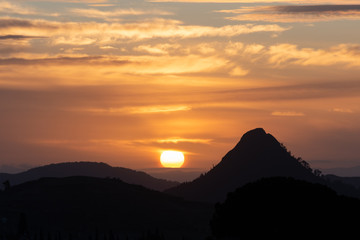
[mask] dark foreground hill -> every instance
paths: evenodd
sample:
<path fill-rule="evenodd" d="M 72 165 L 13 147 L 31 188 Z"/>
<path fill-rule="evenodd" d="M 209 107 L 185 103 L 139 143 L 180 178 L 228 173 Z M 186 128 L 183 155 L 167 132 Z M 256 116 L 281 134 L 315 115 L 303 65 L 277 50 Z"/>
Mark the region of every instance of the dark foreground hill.
<path fill-rule="evenodd" d="M 159 230 L 168 239 L 200 239 L 208 234 L 208 223 L 214 207 L 204 204 L 187 202 L 179 198 L 171 196 L 152 190 L 147 189 L 141 186 L 128 184 L 116 179 L 104 179 L 89 177 L 69 177 L 67 178 L 45 178 L 15 186 L 6 191 L 0 192 L 0 219 L 6 219 L 0 225 L 2 231 L 9 234 L 20 233 L 26 233 L 30 236 L 45 237 L 49 239 L 62 235 L 64 239 L 93 239 L 97 236 L 102 238 L 112 236 L 117 239 L 138 239 L 143 232 Z"/>
<path fill-rule="evenodd" d="M 234 192 L 229 193 L 225 202 L 221 204 L 217 204 L 215 212 L 211 221 L 211 227 L 213 234 L 219 239 L 351 239 L 358 234 L 360 207 L 360 199 L 351 198 L 337 195 L 334 191 L 323 185 L 311 183 L 291 178 L 276 177 L 261 180 L 248 184 L 238 189 Z"/>
<path fill-rule="evenodd" d="M 308 164 L 300 159 L 297 159 L 290 154 L 283 145 L 278 142 L 272 135 L 267 134 L 263 129 L 259 128 L 250 131 L 243 135 L 239 143 L 223 157 L 222 161 L 206 174 L 201 176 L 190 183 L 185 183 L 165 191 L 171 194 L 191 200 L 214 202 L 221 201 L 225 199 L 227 193 L 247 183 L 266 177 L 280 176 L 291 177 L 312 182 L 318 182 L 322 180 L 319 177 L 315 176 Z"/>
<path fill-rule="evenodd" d="M 102 178 L 111 177 L 118 178 L 127 183 L 141 185 L 154 190 L 162 191 L 165 189 L 178 185 L 178 182 L 164 180 L 155 178 L 143 172 L 120 167 L 113 167 L 105 163 L 87 162 L 70 162 L 66 163 L 62 163 L 46 165 L 41 167 L 34 168 L 24 172 L 16 174 L 8 174 L 0 173 L 0 184 L 8 180 L 13 185 L 14 185 L 46 177 L 55 177 L 84 176 L 88 176 Z"/>

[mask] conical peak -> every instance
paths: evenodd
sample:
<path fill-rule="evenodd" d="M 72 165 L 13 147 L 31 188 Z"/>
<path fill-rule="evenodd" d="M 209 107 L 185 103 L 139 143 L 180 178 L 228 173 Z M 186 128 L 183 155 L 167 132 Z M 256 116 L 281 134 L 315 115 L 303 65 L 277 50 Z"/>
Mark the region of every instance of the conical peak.
<path fill-rule="evenodd" d="M 246 133 L 242 136 L 241 141 L 245 141 L 249 139 L 258 139 L 263 137 L 267 135 L 264 129 L 262 128 L 258 128 L 251 130 Z"/>
<path fill-rule="evenodd" d="M 277 140 L 270 134 L 267 134 L 263 128 L 257 128 L 252 130 L 251 130 L 244 134 L 241 139 L 240 142 L 236 145 L 235 149 L 239 149 L 237 150 L 244 149 L 257 149 L 265 147 L 274 146 L 274 143 L 279 144 Z"/>

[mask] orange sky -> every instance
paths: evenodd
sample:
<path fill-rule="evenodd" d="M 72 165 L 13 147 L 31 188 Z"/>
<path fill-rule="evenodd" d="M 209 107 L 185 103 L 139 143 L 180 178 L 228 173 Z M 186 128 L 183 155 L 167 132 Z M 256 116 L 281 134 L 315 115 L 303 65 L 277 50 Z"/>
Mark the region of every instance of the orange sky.
<path fill-rule="evenodd" d="M 0 0 L 0 165 L 29 166 L 68 161 L 103 161 L 112 165 L 138 169 L 160 167 L 159 158 L 162 150 L 179 150 L 185 153 L 185 167 L 207 170 L 231 149 L 245 132 L 253 128 L 262 127 L 283 142 L 296 156 L 301 157 L 315 167 L 353 166 L 360 165 L 360 103 L 360 33 L 358 29 L 360 22 L 360 6 L 358 1 L 324 1 L 245 1 L 146 1 L 142 0 L 64 1 L 42 1 Z"/>

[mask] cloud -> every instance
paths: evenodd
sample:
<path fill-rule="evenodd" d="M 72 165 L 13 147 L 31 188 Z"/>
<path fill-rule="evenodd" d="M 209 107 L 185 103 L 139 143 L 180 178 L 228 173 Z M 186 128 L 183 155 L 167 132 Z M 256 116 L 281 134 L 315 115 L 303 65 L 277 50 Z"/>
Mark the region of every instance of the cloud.
<path fill-rule="evenodd" d="M 206 73 L 214 72 L 219 69 L 226 67 L 228 64 L 228 60 L 220 57 L 214 56 L 205 57 L 197 55 L 189 55 L 187 56 L 176 56 L 154 57 L 148 56 L 133 58 L 134 61 L 141 63 L 141 68 L 139 68 L 139 64 L 135 64 L 127 67 L 126 71 L 130 73 L 143 74 L 162 74 L 160 75 L 169 74 L 198 73 Z"/>
<path fill-rule="evenodd" d="M 222 77 L 228 80 L 221 84 L 229 84 L 234 78 L 248 76 L 266 79 L 269 72 L 295 66 L 299 69 L 308 66 L 320 66 L 324 67 L 333 66 L 342 70 L 345 68 L 349 70 L 349 74 L 354 74 L 360 66 L 360 46 L 356 44 L 342 44 L 327 48 L 304 48 L 291 44 L 281 44 L 269 46 L 257 44 L 246 44 L 239 42 L 210 42 L 205 45 L 203 43 L 183 46 L 179 43 L 147 44 L 141 44 L 134 47 L 131 43 L 127 49 L 116 49 L 118 45 L 100 45 L 97 49 L 103 54 L 95 55 L 88 55 L 86 46 L 72 46 L 63 49 L 61 53 L 52 54 L 19 52 L 20 48 L 16 44 L 12 45 L 12 52 L 8 52 L 6 58 L 5 53 L 0 59 L 0 66 L 11 66 L 13 77 L 18 76 L 18 81 L 30 82 L 21 79 L 20 75 L 26 72 L 26 76 L 37 76 L 41 79 L 45 76 L 53 75 L 53 80 L 61 78 L 70 79 L 67 81 L 61 80 L 59 84 L 68 84 L 73 81 L 73 84 L 114 84 L 131 81 L 124 79 L 148 78 L 155 82 L 164 84 L 179 83 L 187 85 L 220 85 L 218 81 L 210 80 L 209 75 L 213 78 Z M 0 40 L 0 52 L 8 51 L 9 44 L 2 45 Z M 6 74 L 0 72 L 0 76 L 7 84 L 11 84 L 10 80 L 6 82 Z M 64 72 L 61 67 L 72 73 L 71 80 Z M 24 67 L 21 72 L 16 70 L 16 65 Z M 22 50 L 29 47 L 29 43 L 25 42 Z M 31 66 L 38 66 L 36 73 Z M 263 69 L 266 71 L 253 71 L 257 69 Z M 194 79 L 189 79 L 190 75 Z"/>
<path fill-rule="evenodd" d="M 220 37 L 231 37 L 245 34 L 249 34 L 259 32 L 282 32 L 290 29 L 276 25 L 256 25 L 252 24 L 240 25 L 230 25 L 219 27 L 190 25 L 186 25 L 180 21 L 168 19 L 150 19 L 147 21 L 119 24 L 121 23 L 106 23 L 84 22 L 60 22 L 41 20 L 28 20 L 12 18 L 0 18 L 0 35 L 21 35 L 44 36 L 49 37 L 50 42 L 55 45 L 63 44 L 72 45 L 85 45 L 94 44 L 109 45 L 115 42 L 123 40 L 139 41 L 139 40 L 159 38 L 181 38 Z"/>
<path fill-rule="evenodd" d="M 239 9 L 221 10 L 216 12 L 235 14 L 239 14 L 237 15 L 226 18 L 230 20 L 243 21 L 253 21 L 276 22 L 318 22 L 323 21 L 346 20 L 360 20 L 360 5 L 290 5 L 288 6 L 270 6 L 248 7 L 244 7 Z"/>
<path fill-rule="evenodd" d="M 207 145 L 214 141 L 212 140 L 214 139 L 190 138 L 183 138 L 173 137 L 175 138 L 157 139 L 128 139 L 130 140 L 122 139 L 92 139 L 88 141 L 88 144 L 93 144 L 107 146 L 123 147 L 126 146 L 139 146 L 137 145 L 146 146 L 157 146 L 157 147 L 166 145 L 170 145 L 191 144 L 191 145 L 198 144 L 203 144 Z"/>
<path fill-rule="evenodd" d="M 333 108 L 332 110 L 333 112 L 342 113 L 349 113 L 350 114 L 355 112 L 351 109 L 347 108 Z"/>
<path fill-rule="evenodd" d="M 238 67 L 234 67 L 230 72 L 230 75 L 233 76 L 237 77 L 242 76 L 244 76 L 248 74 L 249 72 L 249 70 L 246 70 L 241 67 L 237 66 Z"/>
<path fill-rule="evenodd" d="M 140 45 L 134 48 L 133 50 L 137 52 L 141 52 L 150 54 L 161 55 L 169 54 L 171 52 L 177 51 L 183 47 L 179 44 L 174 44 L 164 43 L 166 44 L 147 45 Z"/>
<path fill-rule="evenodd" d="M 18 35 L 0 35 L 0 54 L 1 52 L 3 58 L 13 53 L 17 53 L 28 50 L 31 46 L 31 45 L 30 41 L 34 39 L 42 39 L 45 37 L 38 36 Z"/>
<path fill-rule="evenodd" d="M 298 46 L 291 44 L 280 44 L 273 46 L 269 47 L 268 51 L 269 59 L 269 63 L 274 64 L 279 67 L 284 67 L 290 64 L 300 65 L 305 66 L 328 66 L 340 64 L 350 67 L 360 67 L 360 45 L 356 44 L 342 44 L 326 49 L 302 48 L 298 48 Z"/>
<path fill-rule="evenodd" d="M 0 13 L 11 14 L 28 15 L 32 15 L 36 14 L 36 11 L 31 9 L 28 7 L 24 7 L 17 4 L 15 4 L 12 2 L 4 1 L 0 1 Z"/>
<path fill-rule="evenodd" d="M 89 6 L 94 7 L 108 7 L 117 6 L 114 4 L 110 4 L 106 3 L 100 4 L 102 3 L 98 4 L 97 3 L 93 4 L 89 4 Z"/>
<path fill-rule="evenodd" d="M 18 35 L 2 35 L 4 36 L 0 36 L 0 40 L 5 40 L 9 39 L 14 40 L 32 39 L 40 38 L 44 38 L 45 37 L 38 36 L 34 36 Z"/>
<path fill-rule="evenodd" d="M 106 3 L 110 1 L 108 0 L 27 0 L 25 1 L 34 2 L 57 2 L 74 3 L 84 3 L 97 4 Z"/>
<path fill-rule="evenodd" d="M 346 11 L 350 12 L 355 11 L 360 11 L 360 5 L 291 5 L 287 6 L 277 6 L 271 7 L 274 9 L 280 12 L 297 13 L 304 13 L 308 12 L 312 13 L 327 12 L 335 12 L 339 11 L 342 12 Z"/>
<path fill-rule="evenodd" d="M 85 9 L 81 8 L 83 9 L 71 9 L 70 12 L 75 14 L 78 16 L 82 16 L 90 18 L 94 18 L 111 20 L 113 18 L 121 16 L 132 16 L 151 15 L 155 15 L 159 16 L 166 15 L 173 15 L 172 13 L 158 10 L 146 10 L 126 9 L 114 9 L 110 11 L 103 11 L 96 9 Z"/>
<path fill-rule="evenodd" d="M 182 105 L 156 105 L 152 106 L 142 106 L 134 107 L 112 108 L 99 108 L 77 109 L 73 109 L 70 111 L 74 111 L 87 112 L 97 114 L 108 114 L 112 115 L 123 114 L 149 114 L 164 113 L 168 113 L 182 111 L 187 111 L 191 110 L 191 107 Z"/>
<path fill-rule="evenodd" d="M 275 111 L 271 113 L 272 116 L 287 117 L 301 117 L 305 116 L 305 114 L 301 112 L 289 111 L 281 112 L 283 111 Z"/>
<path fill-rule="evenodd" d="M 350 97 L 359 97 L 360 87 L 360 81 L 346 81 L 341 80 L 337 81 L 326 81 L 321 83 L 297 84 L 292 84 L 283 86 L 269 87 L 259 87 L 239 89 L 235 89 L 224 91 L 212 92 L 212 98 L 216 100 L 221 98 L 222 100 L 226 99 L 227 102 L 233 102 L 237 101 L 244 102 L 266 102 L 270 101 L 278 103 L 279 102 L 298 101 L 311 100 L 313 101 L 317 99 L 322 102 L 327 102 L 323 99 L 336 99 Z M 275 111 L 278 112 L 290 112 L 288 111 Z"/>
<path fill-rule="evenodd" d="M 228 67 L 228 60 L 219 57 L 213 56 L 206 57 L 194 55 L 184 56 L 108 56 L 81 56 L 85 54 L 71 53 L 61 56 L 48 57 L 34 54 L 29 54 L 28 58 L 0 58 L 0 86 L 28 88 L 40 87 L 41 88 L 55 86 L 79 86 L 104 85 L 141 84 L 160 84 L 168 85 L 181 83 L 182 86 L 193 85 L 203 85 L 205 82 L 196 79 L 202 75 L 225 71 Z M 195 79 L 189 79 L 188 74 L 196 75 Z M 26 54 L 20 53 L 17 55 L 27 57 Z M 164 109 L 161 111 L 169 111 L 172 109 Z M 181 79 L 178 76 L 183 75 Z"/>
<path fill-rule="evenodd" d="M 155 140 L 156 142 L 161 143 L 176 143 L 174 144 L 181 143 L 194 143 L 209 144 L 214 140 L 212 139 L 200 139 L 182 138 L 170 138 L 166 139 L 163 139 Z"/>
<path fill-rule="evenodd" d="M 291 3 L 289 2 L 294 3 L 293 1 L 287 0 L 148 0 L 148 2 L 177 2 L 198 3 Z M 301 0 L 294 2 L 296 3 L 309 4 L 307 3 L 316 4 L 322 3 L 327 4 L 331 3 L 336 4 L 340 1 L 337 0 Z M 358 3 L 358 0 L 342 0 L 343 5 L 344 4 L 354 4 Z"/>
<path fill-rule="evenodd" d="M 38 16 L 48 16 L 57 17 L 60 15 L 56 13 L 47 13 L 39 11 L 33 8 L 28 5 L 25 5 L 15 4 L 14 1 L 8 2 L 10 1 L 2 1 L 0 0 L 0 13 L 2 13 L 2 15 L 11 15 Z"/>
<path fill-rule="evenodd" d="M 117 49 L 117 48 L 112 46 L 106 45 L 108 46 L 100 46 L 99 48 L 104 50 L 108 50 L 111 49 L 109 50 L 113 49 Z"/>
<path fill-rule="evenodd" d="M 41 65 L 45 66 L 54 65 L 90 65 L 88 64 L 95 65 L 100 65 L 104 64 L 109 63 L 120 65 L 129 63 L 130 62 L 120 60 L 116 60 L 110 61 L 105 57 L 99 56 L 91 56 L 79 57 L 71 56 L 71 53 L 67 56 L 57 56 L 49 58 L 44 58 L 41 54 L 39 58 L 35 58 L 36 54 L 29 54 L 30 58 L 0 58 L 0 65 Z"/>

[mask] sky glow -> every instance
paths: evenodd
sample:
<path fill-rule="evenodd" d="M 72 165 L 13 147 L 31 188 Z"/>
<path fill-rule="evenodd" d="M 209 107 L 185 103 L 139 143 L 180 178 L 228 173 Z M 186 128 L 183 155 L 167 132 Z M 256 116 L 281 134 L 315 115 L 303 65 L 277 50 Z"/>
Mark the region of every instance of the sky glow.
<path fill-rule="evenodd" d="M 337 1 L 310 0 L 306 1 L 189 1 L 100 0 L 94 1 L 42 1 L 0 0 L 0 165 L 28 166 L 67 161 L 103 161 L 113 165 L 139 169 L 160 166 L 158 149 L 173 149 L 186 153 L 187 158 L 184 167 L 208 170 L 222 158 L 237 142 L 243 133 L 253 128 L 262 127 L 283 142 L 296 156 L 301 157 L 315 167 L 327 167 L 360 165 L 360 150 L 358 146 L 360 138 L 360 2 L 355 0 Z"/>

